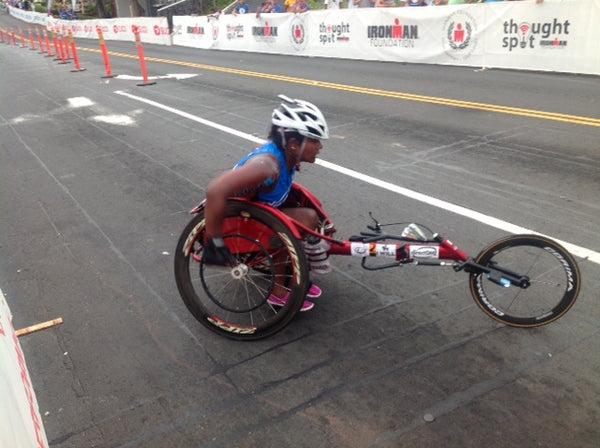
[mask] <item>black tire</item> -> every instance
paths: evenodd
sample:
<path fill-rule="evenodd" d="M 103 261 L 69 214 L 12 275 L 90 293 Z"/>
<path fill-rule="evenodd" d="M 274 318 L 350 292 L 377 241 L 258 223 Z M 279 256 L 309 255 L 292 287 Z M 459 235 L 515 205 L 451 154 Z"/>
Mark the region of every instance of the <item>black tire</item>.
<path fill-rule="evenodd" d="M 564 248 L 557 243 L 545 237 L 534 235 L 513 235 L 494 242 L 482 251 L 475 260 L 478 264 L 509 274 L 513 273 L 527 278 L 522 287 L 514 285 L 499 285 L 497 276 L 492 282 L 486 273 L 470 273 L 470 290 L 476 302 L 484 312 L 494 319 L 510 326 L 523 327 L 536 327 L 550 323 L 561 317 L 573 306 L 580 289 L 580 274 L 576 261 Z"/>
<path fill-rule="evenodd" d="M 278 217 L 250 203 L 232 200 L 228 203 L 225 221 L 223 238 L 236 260 L 235 266 L 206 265 L 202 260 L 202 244 L 204 240 L 204 211 L 199 212 L 185 228 L 178 242 L 174 262 L 175 278 L 181 297 L 189 310 L 199 322 L 215 333 L 235 340 L 255 340 L 270 336 L 284 328 L 298 312 L 304 300 L 309 284 L 307 261 L 301 243 Z M 290 291 L 290 297 L 285 306 L 276 308 L 267 301 L 276 283 L 276 262 L 286 267 L 284 276 L 279 268 L 279 280 Z"/>

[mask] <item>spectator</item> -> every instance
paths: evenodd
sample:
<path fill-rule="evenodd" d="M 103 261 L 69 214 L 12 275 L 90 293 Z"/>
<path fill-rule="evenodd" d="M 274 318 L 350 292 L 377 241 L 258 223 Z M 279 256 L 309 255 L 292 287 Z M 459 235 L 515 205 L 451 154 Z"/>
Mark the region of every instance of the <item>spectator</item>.
<path fill-rule="evenodd" d="M 375 5 L 375 0 L 349 0 L 349 2 L 353 2 L 355 6 L 355 7 L 362 8 L 367 8 L 374 7 Z"/>
<path fill-rule="evenodd" d="M 296 2 L 296 0 L 285 0 L 284 7 L 285 12 L 293 12 L 292 9 L 293 9 Z"/>
<path fill-rule="evenodd" d="M 292 12 L 297 13 L 304 13 L 310 11 L 311 8 L 308 4 L 307 0 L 297 0 L 292 11 Z"/>
<path fill-rule="evenodd" d="M 246 3 L 246 0 L 238 0 L 238 4 L 236 6 L 233 11 L 233 15 L 243 14 L 247 14 L 249 11 L 249 7 Z"/>
<path fill-rule="evenodd" d="M 258 9 L 256 15 L 258 19 L 262 13 L 271 13 L 272 11 L 272 5 L 270 0 L 265 0 Z"/>
<path fill-rule="evenodd" d="M 207 20 L 210 21 L 210 19 L 213 19 L 218 20 L 220 16 L 222 13 L 222 8 L 216 8 L 218 9 L 213 9 L 213 12 L 207 16 Z"/>
<path fill-rule="evenodd" d="M 258 18 L 263 13 L 281 13 L 283 12 L 283 8 L 278 4 L 278 0 L 266 0 L 261 6 L 257 12 L 256 17 Z"/>
<path fill-rule="evenodd" d="M 376 0 L 375 7 L 379 8 L 386 7 L 396 7 L 396 5 L 395 0 Z"/>
<path fill-rule="evenodd" d="M 284 11 L 282 6 L 278 4 L 278 0 L 271 0 L 271 12 L 274 13 L 283 13 Z"/>
<path fill-rule="evenodd" d="M 327 9 L 341 9 L 341 4 L 340 6 L 341 0 L 325 0 L 325 2 Z"/>
<path fill-rule="evenodd" d="M 402 2 L 402 6 L 415 7 L 428 6 L 429 2 L 426 0 L 405 0 Z"/>
<path fill-rule="evenodd" d="M 482 0 L 480 1 L 484 3 L 489 2 L 508 1 L 524 1 L 522 0 Z M 540 4 L 543 3 L 543 0 L 536 0 L 536 4 Z"/>

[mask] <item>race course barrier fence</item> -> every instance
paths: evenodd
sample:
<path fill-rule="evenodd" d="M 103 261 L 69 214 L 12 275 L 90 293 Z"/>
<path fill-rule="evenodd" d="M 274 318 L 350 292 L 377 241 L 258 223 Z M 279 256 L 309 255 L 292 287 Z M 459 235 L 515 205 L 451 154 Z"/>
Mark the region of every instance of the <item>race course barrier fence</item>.
<path fill-rule="evenodd" d="M 418 8 L 382 8 L 317 10 L 302 14 L 222 15 L 217 18 L 206 16 L 174 16 L 172 33 L 165 17 L 145 17 L 76 21 L 59 20 L 36 13 L 10 8 L 10 13 L 22 20 L 45 24 L 49 30 L 65 32 L 69 29 L 76 38 L 96 38 L 98 28 L 102 29 L 105 39 L 135 41 L 133 27 L 137 28 L 144 43 L 183 46 L 197 48 L 336 58 L 547 71 L 600 75 L 600 57 L 596 45 L 600 38 L 600 0 L 546 0 L 540 4 L 530 0 L 519 2 L 497 2 L 481 4 L 434 6 Z"/>
<path fill-rule="evenodd" d="M 0 403 L 0 447 L 23 448 L 27 447 L 48 448 L 48 442 L 36 397 L 23 352 L 12 324 L 12 316 L 4 295 L 0 289 L 0 395 L 2 399 Z"/>

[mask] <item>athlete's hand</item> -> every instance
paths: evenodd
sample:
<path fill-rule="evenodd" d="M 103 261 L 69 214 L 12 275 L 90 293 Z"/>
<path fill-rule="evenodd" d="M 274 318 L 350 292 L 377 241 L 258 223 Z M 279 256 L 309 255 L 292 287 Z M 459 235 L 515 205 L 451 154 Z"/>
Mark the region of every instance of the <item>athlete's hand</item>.
<path fill-rule="evenodd" d="M 235 264 L 235 260 L 229 249 L 225 244 L 222 238 L 212 238 L 214 239 L 209 239 L 203 249 L 202 256 L 203 262 L 207 264 L 220 265 L 222 266 Z"/>

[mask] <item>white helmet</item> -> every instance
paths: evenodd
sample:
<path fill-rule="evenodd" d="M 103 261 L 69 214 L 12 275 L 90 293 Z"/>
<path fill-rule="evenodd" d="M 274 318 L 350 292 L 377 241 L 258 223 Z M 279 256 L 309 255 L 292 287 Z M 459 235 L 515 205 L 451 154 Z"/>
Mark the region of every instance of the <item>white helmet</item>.
<path fill-rule="evenodd" d="M 297 99 L 291 99 L 284 95 L 278 95 L 279 98 L 283 100 L 279 108 L 275 109 L 272 114 L 272 123 L 277 126 L 281 127 L 284 131 L 296 131 L 306 137 L 322 140 L 329 138 L 329 132 L 327 124 L 323 115 L 316 106 L 309 102 Z"/>

